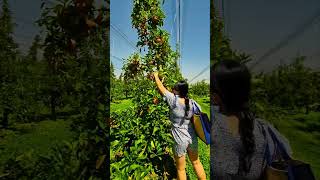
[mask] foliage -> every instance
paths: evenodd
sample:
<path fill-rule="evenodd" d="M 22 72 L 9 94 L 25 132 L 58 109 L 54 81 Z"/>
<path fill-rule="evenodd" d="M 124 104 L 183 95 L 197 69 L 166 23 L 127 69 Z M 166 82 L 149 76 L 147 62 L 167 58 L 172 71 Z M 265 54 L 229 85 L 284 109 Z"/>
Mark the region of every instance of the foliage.
<path fill-rule="evenodd" d="M 199 157 L 204 167 L 206 174 L 207 172 L 207 177 L 209 177 L 210 167 L 210 154 L 210 146 L 205 145 L 200 139 L 199 141 Z M 119 112 L 122 112 L 126 110 L 132 105 L 130 98 L 129 100 L 122 100 L 118 102 L 120 103 L 112 103 L 111 106 L 111 112 L 117 112 L 117 115 L 121 116 L 123 114 Z M 209 114 L 210 114 L 210 104 L 209 97 L 203 97 L 201 98 L 195 98 L 195 99 L 200 105 L 203 111 Z M 190 179 L 194 179 L 197 177 L 193 169 L 193 167 L 191 163 L 188 158 L 186 158 L 187 162 L 187 173 Z M 112 157 L 121 159 L 122 155 L 123 157 L 122 151 L 118 151 L 120 152 L 117 154 L 113 154 L 110 156 Z M 112 128 L 118 128 L 116 124 L 111 125 L 115 127 Z M 114 153 L 116 151 L 111 151 L 111 153 Z M 125 123 L 123 120 L 121 122 Z M 145 175 L 145 171 L 143 171 L 144 173 Z M 174 166 L 174 164 L 171 165 Z M 122 119 L 121 117 L 119 118 Z"/>
<path fill-rule="evenodd" d="M 137 29 L 139 39 L 136 46 L 141 49 L 147 48 L 147 53 L 143 56 L 136 52 L 128 58 L 126 63 L 123 68 L 125 81 L 129 81 L 134 82 L 132 103 L 133 101 L 133 106 L 124 112 L 112 113 L 110 121 L 111 125 L 111 166 L 112 178 L 140 178 L 147 177 L 153 179 L 157 177 L 172 178 L 175 172 L 172 156 L 172 137 L 170 131 L 170 122 L 168 119 L 168 108 L 157 90 L 154 82 L 150 80 L 150 76 L 153 71 L 159 71 L 161 77 L 164 78 L 164 86 L 171 88 L 178 80 L 182 79 L 176 61 L 178 54 L 172 50 L 169 44 L 169 35 L 166 31 L 162 29 L 163 21 L 165 16 L 161 8 L 161 3 L 157 0 L 133 0 L 133 10 L 131 15 L 133 27 Z"/>
<path fill-rule="evenodd" d="M 68 142 L 63 146 L 58 146 L 53 149 L 53 153 L 39 158 L 36 162 L 33 158 L 39 156 L 37 154 L 29 155 L 25 152 L 18 156 L 19 158 L 12 159 L 6 162 L 6 170 L 8 177 L 17 178 L 32 178 L 36 176 L 40 179 L 104 179 L 109 176 L 109 172 L 106 166 L 109 158 L 108 141 L 108 131 L 105 120 L 108 115 L 109 110 L 107 107 L 109 100 L 107 95 L 110 89 L 108 76 L 110 67 L 108 61 L 109 56 L 107 23 L 109 23 L 109 7 L 103 7 L 99 9 L 93 6 L 89 13 L 90 18 L 98 13 L 102 16 L 101 25 L 97 27 L 88 34 L 77 39 L 77 46 L 73 46 L 70 50 L 68 43 L 70 36 L 65 28 L 61 24 L 60 16 L 62 11 L 71 6 L 75 7 L 77 1 L 73 1 L 64 0 L 58 2 L 51 8 L 43 1 L 41 19 L 37 22 L 46 32 L 43 44 L 41 43 L 44 53 L 43 57 L 45 61 L 40 60 L 38 61 L 33 60 L 37 53 L 38 40 L 37 36 L 34 43 L 24 61 L 28 68 L 20 68 L 19 70 L 24 76 L 31 74 L 36 81 L 29 80 L 30 84 L 39 83 L 36 89 L 28 87 L 26 83 L 22 83 L 19 87 L 25 89 L 20 96 L 23 97 L 31 93 L 32 97 L 38 97 L 42 105 L 51 110 L 51 119 L 55 120 L 58 114 L 57 111 L 66 111 L 67 118 L 73 121 L 73 131 L 78 133 L 79 137 L 72 142 Z M 24 165 L 29 159 L 33 159 L 35 163 L 27 166 Z M 39 68 L 41 70 L 39 74 L 32 74 Z M 32 106 L 25 105 L 21 106 L 31 109 Z M 36 113 L 37 115 L 41 109 L 38 109 Z M 26 77 L 20 79 L 26 81 Z M 18 108 L 20 104 L 15 102 Z M 17 112 L 18 116 L 23 113 Z M 107 1 L 104 4 L 110 5 Z M 27 116 L 27 120 L 31 119 Z"/>
<path fill-rule="evenodd" d="M 14 42 L 13 37 L 14 24 L 11 17 L 11 12 L 9 8 L 8 1 L 3 1 L 2 8 L 2 14 L 0 20 L 1 24 L 0 31 L 0 44 L 1 48 L 0 63 L 1 75 L 0 111 L 2 114 L 2 123 L 3 127 L 9 127 L 16 122 L 25 122 L 30 121 L 40 114 L 39 110 L 43 109 L 43 105 L 41 102 L 42 97 L 40 95 L 41 85 L 46 83 L 41 77 L 45 66 L 43 62 L 38 61 L 38 52 L 40 48 L 41 39 L 39 35 L 36 36 L 30 50 L 26 56 L 21 55 L 18 50 L 18 45 Z"/>
<path fill-rule="evenodd" d="M 272 106 L 275 106 L 289 110 L 299 110 L 303 108 L 305 109 L 305 113 L 308 113 L 313 104 L 319 103 L 319 92 L 317 91 L 318 85 L 319 80 L 320 80 L 317 72 L 312 72 L 312 70 L 304 66 L 305 57 L 297 57 L 292 64 L 287 65 L 283 65 L 278 68 L 274 70 L 269 74 L 263 74 L 256 76 L 253 82 L 253 99 L 256 103 L 265 104 L 272 104 Z"/>
<path fill-rule="evenodd" d="M 18 156 L 13 158 L 9 159 L 6 167 L 6 174 L 8 174 L 7 179 L 62 179 L 75 179 L 76 177 L 80 179 L 85 179 L 91 175 L 89 174 L 95 174 L 97 170 L 94 168 L 88 168 L 93 166 L 94 167 L 100 165 L 93 161 L 89 161 L 89 159 L 94 159 L 96 154 L 89 154 L 93 151 L 87 148 L 95 148 L 86 144 L 91 143 L 84 134 L 79 137 L 79 140 L 71 143 L 65 142 L 61 145 L 55 147 L 52 151 L 45 155 L 38 155 L 33 151 L 29 151 Z"/>
<path fill-rule="evenodd" d="M 119 100 L 127 98 L 132 97 L 132 89 L 134 85 L 134 80 L 130 79 L 124 79 L 122 74 L 117 78 L 114 73 L 113 65 L 111 62 L 111 70 L 110 68 L 111 73 L 110 82 L 111 80 L 110 86 L 111 84 L 111 91 L 110 95 L 112 103 L 113 102 L 117 102 L 115 101 Z"/>
<path fill-rule="evenodd" d="M 196 84 L 191 84 L 189 89 L 190 94 L 202 97 L 207 97 L 211 96 L 209 94 L 209 90 L 210 86 L 209 84 L 204 81 L 206 80 L 203 80 L 199 82 L 194 83 Z"/>
<path fill-rule="evenodd" d="M 13 39 L 13 24 L 10 10 L 8 0 L 4 0 L 2 4 L 2 9 L 0 19 L 0 78 L 0 111 L 2 114 L 2 121 L 1 123 L 4 128 L 7 128 L 9 124 L 9 115 L 16 110 L 14 104 L 16 98 L 16 90 L 17 90 L 15 85 L 17 81 L 17 75 L 16 71 L 17 57 L 16 55 L 17 51 L 17 45 Z"/>

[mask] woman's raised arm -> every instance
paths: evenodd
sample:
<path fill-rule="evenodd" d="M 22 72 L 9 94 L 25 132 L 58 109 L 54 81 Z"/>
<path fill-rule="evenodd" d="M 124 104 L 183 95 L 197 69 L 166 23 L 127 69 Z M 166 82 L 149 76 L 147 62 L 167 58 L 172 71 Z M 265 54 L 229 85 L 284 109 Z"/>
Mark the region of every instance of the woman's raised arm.
<path fill-rule="evenodd" d="M 164 86 L 160 79 L 159 80 L 158 72 L 154 72 L 153 75 L 157 86 L 162 96 L 163 95 L 164 95 L 165 92 L 168 91 Z"/>

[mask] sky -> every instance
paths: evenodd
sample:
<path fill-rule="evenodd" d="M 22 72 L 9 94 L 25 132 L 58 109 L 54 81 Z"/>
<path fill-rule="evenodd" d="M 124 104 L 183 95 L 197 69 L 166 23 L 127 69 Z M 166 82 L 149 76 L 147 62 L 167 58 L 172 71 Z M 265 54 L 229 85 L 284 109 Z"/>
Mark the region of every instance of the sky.
<path fill-rule="evenodd" d="M 30 1 L 20 0 L 9 0 L 9 3 L 12 14 L 13 20 L 15 24 L 14 37 L 14 38 L 19 45 L 19 49 L 23 52 L 26 52 L 30 46 L 36 34 L 40 33 L 40 29 L 35 23 L 35 21 L 39 19 L 41 13 L 40 10 L 41 0 L 32 0 L 31 4 Z"/>
<path fill-rule="evenodd" d="M 210 62 L 209 56 L 210 52 L 210 19 L 210 1 L 208 0 L 197 1 L 187 0 L 183 0 L 182 7 L 182 32 L 181 53 L 181 68 L 183 76 L 189 80 L 193 79 L 197 75 L 204 69 L 209 66 Z M 123 63 L 122 58 L 126 58 L 131 54 L 136 51 L 134 47 L 137 41 L 137 34 L 136 30 L 132 28 L 131 23 L 132 0 L 111 0 L 110 11 L 111 23 L 110 34 L 110 38 L 111 60 L 115 67 L 116 76 L 120 74 Z M 176 11 L 175 0 L 166 0 L 163 6 L 166 16 L 164 27 L 171 35 L 171 45 L 175 50 L 176 38 L 176 25 L 174 22 L 175 13 Z M 208 70 L 190 83 L 194 83 L 201 80 L 205 80 L 209 83 L 210 71 Z"/>
<path fill-rule="evenodd" d="M 279 65 L 281 61 L 287 64 L 292 62 L 293 57 L 295 57 L 299 54 L 307 57 L 305 64 L 316 69 L 320 68 L 320 0 L 310 0 L 306 1 L 302 0 L 254 0 L 244 0 L 238 1 L 224 0 L 224 16 L 226 27 L 226 34 L 231 40 L 231 44 L 234 49 L 244 52 L 252 56 L 255 61 L 271 48 L 274 47 L 291 33 L 297 30 L 298 27 L 304 27 L 305 31 L 295 38 L 291 39 L 288 44 L 272 55 L 263 61 L 254 68 L 255 71 L 263 71 L 267 72 L 273 69 Z M 318 18 L 309 26 L 301 26 L 316 14 L 319 14 Z M 222 1 L 217 3 L 217 6 L 221 14 L 222 5 Z"/>
<path fill-rule="evenodd" d="M 224 0 L 226 25 L 227 34 L 231 40 L 231 44 L 233 48 L 251 55 L 255 60 L 291 33 L 319 10 L 320 6 L 320 0 L 284 0 L 280 1 L 274 0 L 260 0 L 252 1 L 246 0 L 238 1 Z M 209 63 L 209 0 L 196 1 L 184 0 L 183 3 L 182 56 L 182 72 L 185 77 L 190 79 L 206 68 Z M 284 47 L 264 61 L 255 68 L 258 71 L 267 71 L 276 67 L 280 62 L 289 63 L 298 54 L 307 56 L 306 65 L 320 69 L 320 16 L 312 25 L 305 29 L 305 32 L 296 38 L 290 41 L 288 45 Z M 14 37 L 22 52 L 26 52 L 31 44 L 35 35 L 40 32 L 40 28 L 34 23 L 40 16 L 40 10 L 41 0 L 32 0 L 32 2 L 24 0 L 9 0 L 10 7 L 12 11 L 12 15 L 16 24 L 15 28 Z M 134 44 L 137 40 L 137 34 L 135 30 L 131 28 L 130 16 L 132 5 L 132 0 L 111 0 L 111 23 L 120 29 Z M 111 28 L 111 45 L 111 53 L 121 58 L 125 58 L 135 50 Z M 174 5 L 175 0 L 166 0 L 164 6 L 167 17 L 165 21 L 165 27 L 172 35 L 172 42 L 175 42 L 175 31 L 172 27 L 175 8 Z M 122 65 L 121 61 L 111 58 L 117 69 L 121 68 Z M 207 71 L 196 80 L 209 79 L 209 71 Z M 219 8 L 221 11 L 221 2 Z"/>
<path fill-rule="evenodd" d="M 39 19 L 41 14 L 41 10 L 40 5 L 41 7 L 42 0 L 9 0 L 9 4 L 15 26 L 14 29 L 14 39 L 19 45 L 19 49 L 24 53 L 26 53 L 31 45 L 33 40 L 36 35 L 40 33 L 41 29 L 35 22 Z M 54 5 L 56 1 L 54 0 L 45 0 L 46 4 L 49 5 Z M 99 7 L 102 2 L 102 0 L 96 0 L 95 2 L 97 3 Z M 2 1 L 0 1 L 0 4 L 2 4 Z"/>

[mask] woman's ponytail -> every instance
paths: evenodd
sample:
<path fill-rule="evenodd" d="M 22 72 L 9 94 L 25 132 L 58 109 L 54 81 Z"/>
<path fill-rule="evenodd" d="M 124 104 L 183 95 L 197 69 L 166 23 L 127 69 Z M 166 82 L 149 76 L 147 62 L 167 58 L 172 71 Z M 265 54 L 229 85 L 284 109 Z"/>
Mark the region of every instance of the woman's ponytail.
<path fill-rule="evenodd" d="M 244 111 L 243 111 L 238 114 L 239 122 L 239 131 L 240 137 L 242 144 L 241 152 L 239 158 L 239 173 L 242 174 L 242 173 L 247 174 L 250 170 L 251 166 L 251 162 L 252 156 L 255 151 L 255 143 L 253 131 L 254 129 L 254 117 L 252 113 L 248 110 Z"/>
<path fill-rule="evenodd" d="M 187 118 L 188 114 L 188 113 L 190 109 L 189 98 L 187 97 L 183 98 L 185 99 L 185 104 L 186 108 L 185 115 Z"/>

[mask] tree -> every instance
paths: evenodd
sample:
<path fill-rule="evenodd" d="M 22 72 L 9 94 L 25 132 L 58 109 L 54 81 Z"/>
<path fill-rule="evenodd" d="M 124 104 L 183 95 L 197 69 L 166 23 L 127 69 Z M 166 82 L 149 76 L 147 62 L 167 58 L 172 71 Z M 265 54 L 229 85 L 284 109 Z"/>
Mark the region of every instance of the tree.
<path fill-rule="evenodd" d="M 119 86 L 120 84 L 116 77 L 114 73 L 114 66 L 112 62 L 110 64 L 110 80 L 111 90 L 110 97 L 111 102 L 115 100 L 114 99 L 118 97 L 118 91 L 120 87 Z"/>
<path fill-rule="evenodd" d="M 173 177 L 176 172 L 172 155 L 172 137 L 170 131 L 169 110 L 164 101 L 160 101 L 162 98 L 150 76 L 153 71 L 159 71 L 161 78 L 164 78 L 164 85 L 170 89 L 177 81 L 183 79 L 177 64 L 178 53 L 173 51 L 169 44 L 169 34 L 162 28 L 165 16 L 161 8 L 161 2 L 158 0 L 133 0 L 133 8 L 131 16 L 132 20 L 132 26 L 137 30 L 139 38 L 136 46 L 142 50 L 147 46 L 147 51 L 144 57 L 137 52 L 128 57 L 126 63 L 123 68 L 125 80 L 130 80 L 134 82 L 133 95 L 133 106 L 126 111 L 120 114 L 111 114 L 111 122 L 117 123 L 111 126 L 111 166 L 112 178 L 140 178 L 147 177 L 151 178 L 160 177 Z"/>
<path fill-rule="evenodd" d="M 209 94 L 209 89 L 210 85 L 209 84 L 204 81 L 206 80 L 203 80 L 201 81 L 191 85 L 190 88 L 190 92 L 193 96 L 194 95 L 202 97 L 207 97 L 211 96 Z"/>
<path fill-rule="evenodd" d="M 315 93 L 315 89 L 313 86 L 313 79 L 311 75 L 312 75 L 310 69 L 305 67 L 304 64 L 306 57 L 302 56 L 298 56 L 295 60 L 291 66 L 292 70 L 292 79 L 293 87 L 296 88 L 296 104 L 301 107 L 305 107 L 305 113 L 308 114 L 309 112 L 309 106 L 311 105 L 314 98 Z"/>
<path fill-rule="evenodd" d="M 6 179 L 30 179 L 37 177 L 40 179 L 107 179 L 109 176 L 109 171 L 107 167 L 109 157 L 108 142 L 108 131 L 106 121 L 109 111 L 108 104 L 110 100 L 108 96 L 110 88 L 110 82 L 109 77 L 110 73 L 109 52 L 109 34 L 107 26 L 109 22 L 109 1 L 105 1 L 104 6 L 99 9 L 94 6 L 91 11 L 92 15 L 102 11 L 102 24 L 93 31 L 86 37 L 77 40 L 77 45 L 71 53 L 67 43 L 70 38 L 58 22 L 59 16 L 56 11 L 63 10 L 63 7 L 78 2 L 65 0 L 66 1 L 60 1 L 52 7 L 48 7 L 46 3 L 43 6 L 41 18 L 39 22 L 46 31 L 46 35 L 44 45 L 44 57 L 46 61 L 46 69 L 47 73 L 44 91 L 44 97 L 48 97 L 52 96 L 51 88 L 60 87 L 56 90 L 60 95 L 62 102 L 67 98 L 71 97 L 73 103 L 68 105 L 78 113 L 67 118 L 72 121 L 72 127 L 76 137 L 73 142 L 67 142 L 52 149 L 48 155 L 44 156 L 40 156 L 36 154 L 24 153 L 17 158 L 10 159 L 6 164 L 5 169 Z"/>
<path fill-rule="evenodd" d="M 2 127 L 7 128 L 9 124 L 9 116 L 11 112 L 13 112 L 15 107 L 14 104 L 16 85 L 15 87 L 16 79 L 16 72 L 15 74 L 16 69 L 17 55 L 16 57 L 17 51 L 17 45 L 13 39 L 13 28 L 14 24 L 12 22 L 11 12 L 9 8 L 8 0 L 3 0 L 2 7 L 2 13 L 0 19 L 0 77 L 0 84 L 1 82 L 0 89 L 1 92 L 0 97 L 0 107 L 2 111 Z"/>
<path fill-rule="evenodd" d="M 54 7 L 47 7 L 43 6 L 43 10 L 41 18 L 37 22 L 39 26 L 43 28 L 47 31 L 46 36 L 43 43 L 44 51 L 43 55 L 45 60 L 47 63 L 45 78 L 47 82 L 47 86 L 44 86 L 42 91 L 47 93 L 48 97 L 44 99 L 46 104 L 50 106 L 51 112 L 51 119 L 56 120 L 57 116 L 56 114 L 57 109 L 61 105 L 62 97 L 65 92 L 66 73 L 64 71 L 67 67 L 67 63 L 68 59 L 72 59 L 72 55 L 76 55 L 75 53 L 71 54 L 68 48 L 68 44 L 66 43 L 71 37 L 66 36 L 66 32 L 61 25 L 59 19 L 60 15 L 66 8 L 70 6 L 67 2 L 62 2 L 62 4 L 57 5 Z"/>
<path fill-rule="evenodd" d="M 41 89 L 45 83 L 42 78 L 44 73 L 45 67 L 45 63 L 39 57 L 39 52 L 41 49 L 41 40 L 40 35 L 35 35 L 33 42 L 26 55 L 21 55 L 19 58 L 19 62 L 16 67 L 17 67 L 17 89 L 18 102 L 16 102 L 17 108 L 18 113 L 16 113 L 15 119 L 21 121 L 25 121 L 29 122 L 35 120 L 38 115 L 40 115 L 41 109 L 43 112 L 43 104 L 41 100 Z"/>
<path fill-rule="evenodd" d="M 305 113 L 309 113 L 310 108 L 313 104 L 317 102 L 317 79 L 315 73 L 310 69 L 304 66 L 305 57 L 301 56 L 298 56 L 294 58 L 292 63 L 287 65 L 283 64 L 274 70 L 270 73 L 259 76 L 261 77 L 255 76 L 255 80 L 259 79 L 259 83 L 255 83 L 258 81 L 254 81 L 253 86 L 253 98 L 255 102 L 262 103 L 266 105 L 288 110 L 299 110 L 304 107 Z"/>
<path fill-rule="evenodd" d="M 33 62 L 37 62 L 38 60 L 39 50 L 41 43 L 40 45 L 41 41 L 40 43 L 41 40 L 40 35 L 36 35 L 34 38 L 33 42 L 28 52 L 27 58 Z"/>
<path fill-rule="evenodd" d="M 46 16 L 48 10 L 52 12 L 58 7 L 62 7 L 61 12 L 65 7 L 58 5 L 50 9 L 44 9 L 43 18 L 44 27 L 51 31 L 46 39 L 47 52 L 55 51 L 50 55 L 45 53 L 45 57 L 57 64 L 57 66 L 48 66 L 55 69 L 59 78 L 58 82 L 62 84 L 61 88 L 70 86 L 72 94 L 67 94 L 74 97 L 74 107 L 79 113 L 73 123 L 73 127 L 79 134 L 79 140 L 73 142 L 77 151 L 81 156 L 76 153 L 71 159 L 67 158 L 64 160 L 56 162 L 56 167 L 60 163 L 64 163 L 69 167 L 74 169 L 72 175 L 62 169 L 61 170 L 65 174 L 61 174 L 60 178 L 67 176 L 72 177 L 78 177 L 82 179 L 96 178 L 103 179 L 107 178 L 108 173 L 106 166 L 106 162 L 108 158 L 107 138 L 108 138 L 105 120 L 108 115 L 109 110 L 106 105 L 110 102 L 108 95 L 110 88 L 110 83 L 109 76 L 110 72 L 109 55 L 109 40 L 107 26 L 109 22 L 109 1 L 105 1 L 105 6 L 99 9 L 94 6 L 88 14 L 93 16 L 100 11 L 103 17 L 102 24 L 92 31 L 87 36 L 77 40 L 77 45 L 74 52 L 70 52 L 66 43 L 71 38 L 68 34 L 57 21 L 48 21 L 51 17 Z M 66 150 L 62 155 L 66 157 L 75 150 L 69 146 L 65 146 Z M 78 167 L 74 165 L 74 159 L 81 163 Z M 59 12 L 52 17 L 56 20 L 59 19 Z M 63 89 L 59 89 L 62 95 L 66 93 Z M 66 8 L 75 4 L 64 4 Z M 55 155 L 51 157 L 52 159 L 61 152 L 57 151 Z M 47 160 L 46 164 L 51 167 L 51 162 Z M 50 59 L 54 57 L 59 57 L 59 59 Z M 54 36 L 49 35 L 52 33 Z"/>

